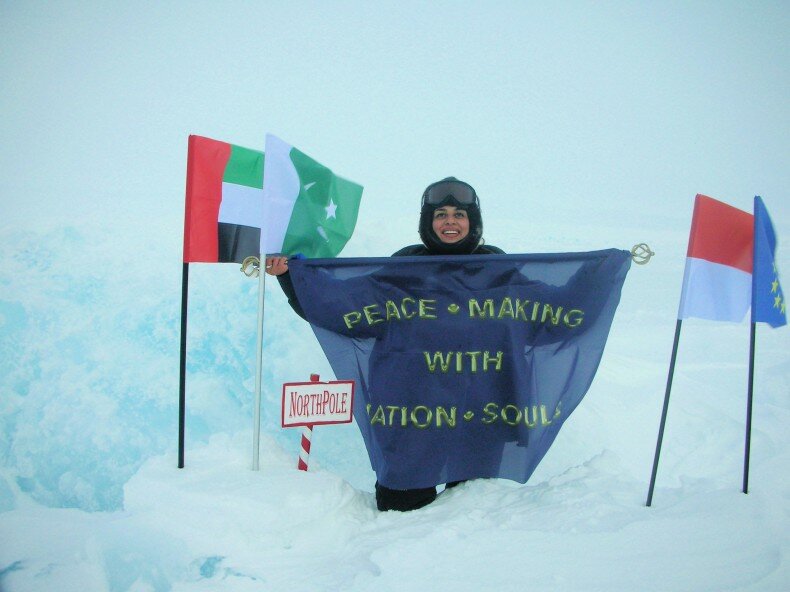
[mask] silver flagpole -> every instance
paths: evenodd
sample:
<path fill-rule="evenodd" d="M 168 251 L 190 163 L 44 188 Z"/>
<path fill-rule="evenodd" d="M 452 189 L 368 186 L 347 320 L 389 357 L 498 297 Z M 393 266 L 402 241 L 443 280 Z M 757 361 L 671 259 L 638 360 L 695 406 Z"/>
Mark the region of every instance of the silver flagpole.
<path fill-rule="evenodd" d="M 252 470 L 259 471 L 259 453 L 260 427 L 262 378 L 263 338 L 264 307 L 265 285 L 265 256 L 262 256 L 258 266 L 259 285 L 258 308 L 257 343 L 257 353 L 255 381 L 255 397 L 253 427 L 253 449 Z"/>

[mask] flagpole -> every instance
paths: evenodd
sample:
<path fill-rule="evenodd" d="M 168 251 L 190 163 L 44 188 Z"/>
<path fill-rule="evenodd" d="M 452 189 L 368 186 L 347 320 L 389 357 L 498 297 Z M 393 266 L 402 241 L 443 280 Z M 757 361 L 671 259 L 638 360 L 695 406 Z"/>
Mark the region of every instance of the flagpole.
<path fill-rule="evenodd" d="M 262 370 L 263 346 L 264 295 L 265 295 L 265 257 L 262 253 L 258 271 L 259 279 L 258 312 L 257 337 L 257 344 L 255 386 L 255 396 L 253 426 L 253 447 L 252 470 L 259 471 L 259 452 L 260 430 Z"/>
<path fill-rule="evenodd" d="M 750 451 L 751 428 L 752 418 L 753 396 L 754 369 L 755 361 L 756 327 L 756 323 L 752 321 L 750 336 L 750 350 L 748 388 L 747 405 L 745 446 L 744 459 L 743 480 L 742 493 L 748 494 L 748 484 Z"/>
<path fill-rule="evenodd" d="M 655 452 L 649 488 L 646 504 L 647 508 L 651 506 L 656 478 L 659 459 L 665 426 L 671 389 L 681 329 L 682 319 L 677 319 L 676 328 L 667 381 L 664 399 L 662 414 Z"/>
<path fill-rule="evenodd" d="M 179 403 L 179 425 L 178 448 L 178 468 L 184 468 L 185 419 L 185 411 L 186 403 L 185 390 L 186 368 L 187 326 L 189 263 L 184 261 L 182 271 L 181 325 L 180 348 Z"/>

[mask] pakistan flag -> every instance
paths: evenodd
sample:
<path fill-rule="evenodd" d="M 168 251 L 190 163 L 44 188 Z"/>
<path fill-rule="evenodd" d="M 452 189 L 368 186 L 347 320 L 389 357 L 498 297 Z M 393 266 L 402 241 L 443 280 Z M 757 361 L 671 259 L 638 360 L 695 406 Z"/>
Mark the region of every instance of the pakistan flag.
<path fill-rule="evenodd" d="M 275 136 L 267 134 L 266 139 L 263 184 L 263 227 L 261 231 L 260 249 L 262 254 L 281 253 L 288 256 L 300 253 L 309 258 L 324 258 L 335 257 L 345 246 L 352 234 L 356 223 L 363 187 L 336 175 L 328 168 Z"/>

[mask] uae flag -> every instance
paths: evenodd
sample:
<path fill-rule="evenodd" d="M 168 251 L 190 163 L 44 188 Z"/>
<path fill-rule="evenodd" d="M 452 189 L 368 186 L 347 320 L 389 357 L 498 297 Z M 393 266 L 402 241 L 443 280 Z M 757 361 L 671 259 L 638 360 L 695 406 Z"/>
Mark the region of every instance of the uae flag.
<path fill-rule="evenodd" d="M 265 146 L 266 156 L 264 170 L 262 230 L 260 253 L 291 255 L 300 254 L 308 258 L 333 258 L 341 251 L 352 235 L 356 223 L 363 187 L 335 174 L 330 169 L 273 135 L 267 133 Z"/>
<path fill-rule="evenodd" d="M 754 221 L 754 215 L 698 193 L 695 202 L 687 254 L 678 319 L 696 317 L 710 320 L 740 322 L 750 308 L 752 296 L 752 285 Z"/>
<path fill-rule="evenodd" d="M 264 153 L 239 146 L 191 134 L 189 138 L 188 150 L 183 262 L 242 262 L 249 255 L 259 256 L 263 207 L 263 181 Z"/>

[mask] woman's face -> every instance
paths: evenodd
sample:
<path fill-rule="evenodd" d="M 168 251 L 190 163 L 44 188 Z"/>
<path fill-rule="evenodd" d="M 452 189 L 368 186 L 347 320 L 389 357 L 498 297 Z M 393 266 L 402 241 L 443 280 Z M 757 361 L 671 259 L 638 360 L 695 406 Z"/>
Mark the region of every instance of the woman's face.
<path fill-rule="evenodd" d="M 435 210 L 433 216 L 432 228 L 437 237 L 444 243 L 451 244 L 457 243 L 466 238 L 469 232 L 469 219 L 465 210 L 459 209 L 453 206 L 442 206 Z"/>

